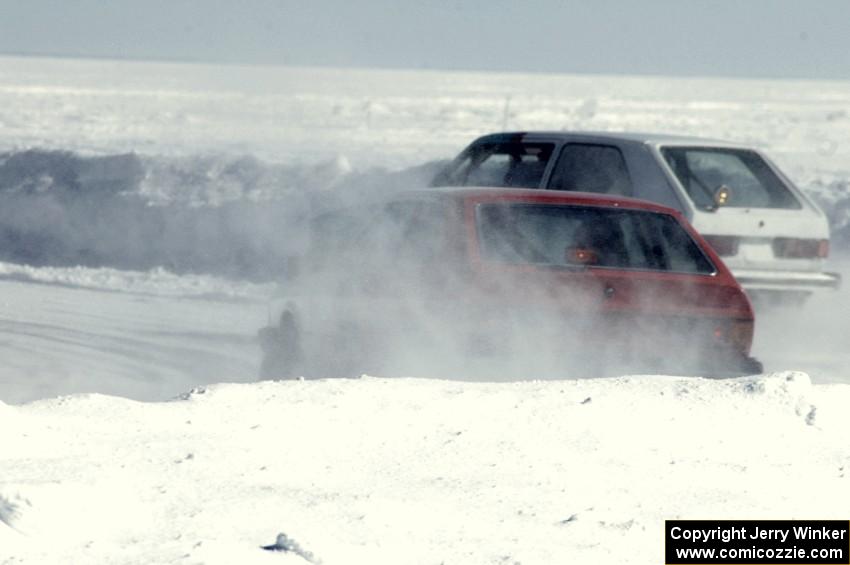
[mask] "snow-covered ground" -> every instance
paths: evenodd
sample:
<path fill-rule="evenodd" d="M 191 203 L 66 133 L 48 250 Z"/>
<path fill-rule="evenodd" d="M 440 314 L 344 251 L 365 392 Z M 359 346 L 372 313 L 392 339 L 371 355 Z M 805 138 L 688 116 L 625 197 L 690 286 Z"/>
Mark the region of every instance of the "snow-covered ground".
<path fill-rule="evenodd" d="M 202 276 L 175 276 L 165 272 L 138 273 L 105 269 L 33 269 L 0 264 L 0 346 L 3 362 L 0 366 L 0 402 L 16 403 L 80 392 L 94 392 L 147 400 L 168 399 L 201 384 L 222 381 L 250 382 L 257 379 L 258 351 L 254 338 L 257 328 L 265 321 L 268 286 L 229 282 Z"/>
<path fill-rule="evenodd" d="M 267 320 L 267 303 L 288 251 L 299 245 L 297 218 L 327 202 L 424 182 L 434 167 L 478 134 L 503 129 L 574 129 L 663 131 L 747 141 L 765 148 L 803 188 L 829 206 L 836 256 L 850 253 L 850 83 L 271 68 L 0 57 L 0 378 L 0 563 L 373 563 L 661 563 L 664 518 L 848 518 L 850 362 L 850 290 L 816 297 L 803 309 L 759 312 L 754 354 L 765 363 L 767 375 L 722 381 L 657 375 L 500 383 L 466 382 L 446 374 L 418 380 L 395 375 L 312 381 L 256 382 L 259 351 L 253 335 Z M 306 556 L 262 551 L 281 532 L 298 543 Z M 846 262 L 834 261 L 830 266 L 850 276 Z"/>
<path fill-rule="evenodd" d="M 491 384 L 393 378 L 373 378 L 216 385 L 196 390 L 173 402 L 145 404 L 115 397 L 84 395 L 45 400 L 18 407 L 0 405 L 0 445 L 0 549 L 8 563 L 211 563 L 440 564 L 662 563 L 664 519 L 792 518 L 846 519 L 850 501 L 850 455 L 846 438 L 850 389 L 847 385 L 811 385 L 805 374 L 790 372 L 728 381 L 652 376 L 585 380 Z M 281 532 L 298 544 L 309 558 L 263 551 Z"/>

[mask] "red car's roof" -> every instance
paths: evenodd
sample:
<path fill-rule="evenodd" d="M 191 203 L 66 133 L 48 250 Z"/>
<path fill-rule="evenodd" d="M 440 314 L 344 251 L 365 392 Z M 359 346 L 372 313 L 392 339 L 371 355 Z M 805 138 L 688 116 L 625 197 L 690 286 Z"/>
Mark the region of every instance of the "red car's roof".
<path fill-rule="evenodd" d="M 637 210 L 642 210 L 675 215 L 680 215 L 676 210 L 650 201 L 627 197 L 572 191 L 564 191 L 537 189 L 503 188 L 490 187 L 439 187 L 416 192 L 427 194 L 439 193 L 455 198 L 489 202 L 503 200 L 523 202 L 612 207 Z"/>

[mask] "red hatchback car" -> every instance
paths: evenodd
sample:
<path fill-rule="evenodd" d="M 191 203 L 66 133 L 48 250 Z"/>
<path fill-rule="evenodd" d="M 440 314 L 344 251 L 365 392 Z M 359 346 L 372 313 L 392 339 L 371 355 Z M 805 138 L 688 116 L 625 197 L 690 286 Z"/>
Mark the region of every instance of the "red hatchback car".
<path fill-rule="evenodd" d="M 754 327 L 753 309 L 745 293 L 713 250 L 676 211 L 647 201 L 585 193 L 488 188 L 443 188 L 401 193 L 359 209 L 326 213 L 311 221 L 309 248 L 283 290 L 274 324 L 260 330 L 264 378 L 358 374 L 445 375 L 487 379 L 589 376 L 642 372 L 723 376 L 759 373 L 762 365 L 749 356 Z"/>

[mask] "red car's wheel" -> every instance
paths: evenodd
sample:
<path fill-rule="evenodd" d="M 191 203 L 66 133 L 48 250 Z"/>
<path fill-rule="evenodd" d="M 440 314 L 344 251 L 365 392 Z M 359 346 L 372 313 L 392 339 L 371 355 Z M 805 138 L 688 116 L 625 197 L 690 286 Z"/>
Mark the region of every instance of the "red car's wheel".
<path fill-rule="evenodd" d="M 263 353 L 263 357 L 259 375 L 264 379 L 285 378 L 296 378 L 302 367 L 303 356 L 300 338 L 300 333 L 295 314 L 289 310 L 282 312 L 278 326 L 265 327 L 260 332 L 259 336 Z"/>

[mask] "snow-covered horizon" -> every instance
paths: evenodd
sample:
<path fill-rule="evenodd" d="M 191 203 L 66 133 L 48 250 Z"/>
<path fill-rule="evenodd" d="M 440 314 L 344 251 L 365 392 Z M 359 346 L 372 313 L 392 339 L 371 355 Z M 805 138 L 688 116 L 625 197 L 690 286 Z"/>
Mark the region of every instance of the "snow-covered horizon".
<path fill-rule="evenodd" d="M 161 267 L 178 272 L 209 274 L 259 281 L 278 278 L 291 241 L 297 237 L 296 219 L 333 200 L 355 201 L 364 192 L 425 185 L 440 165 L 478 135 L 499 130 L 554 129 L 652 131 L 734 140 L 764 148 L 800 187 L 822 204 L 831 221 L 835 254 L 850 253 L 850 146 L 845 138 L 850 122 L 850 81 L 759 80 L 667 77 L 649 77 L 275 67 L 9 57 L 0 60 L 0 260 L 36 266 L 65 267 L 82 266 L 142 270 Z"/>
<path fill-rule="evenodd" d="M 568 380 L 533 374 L 517 382 L 473 382 L 453 373 L 414 379 L 402 374 L 258 383 L 259 350 L 254 333 L 270 318 L 267 304 L 290 251 L 299 247 L 298 219 L 330 202 L 352 202 L 369 193 L 424 183 L 437 166 L 477 135 L 508 128 L 655 131 L 735 140 L 759 145 L 825 207 L 832 223 L 835 255 L 827 265 L 850 279 L 850 188 L 850 81 L 793 81 L 317 69 L 0 57 L 0 457 L 0 564 L 85 563 L 423 563 L 661 563 L 665 518 L 846 519 L 850 382 L 850 289 L 817 295 L 804 308 L 758 312 L 754 355 L 765 363 L 765 375 L 725 380 L 657 374 Z M 261 550 L 282 533 L 304 550 L 277 554 Z"/>

